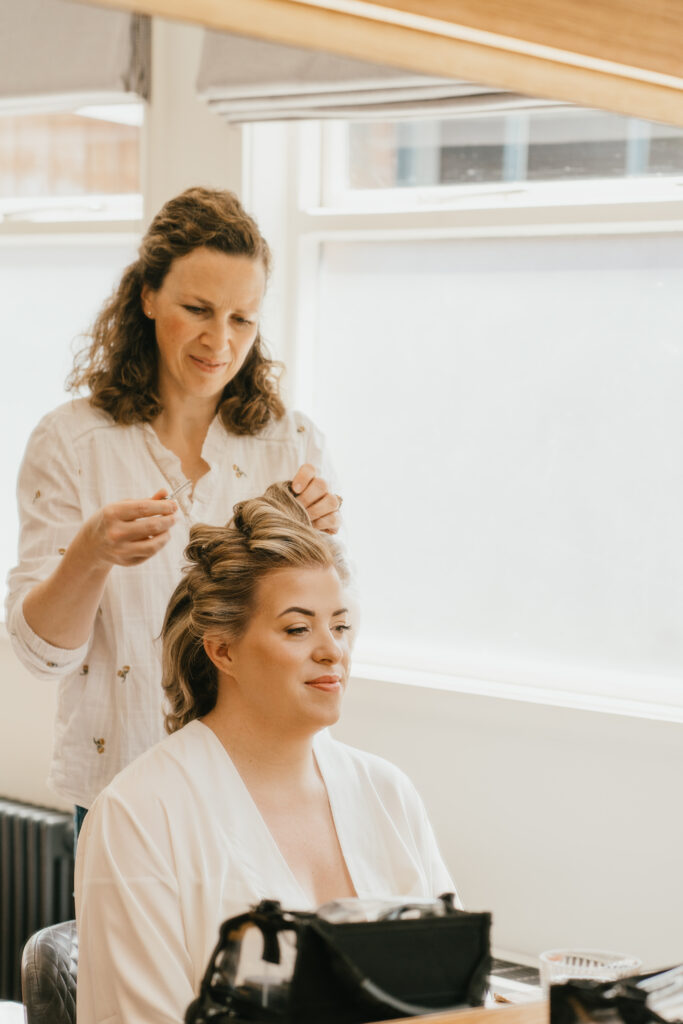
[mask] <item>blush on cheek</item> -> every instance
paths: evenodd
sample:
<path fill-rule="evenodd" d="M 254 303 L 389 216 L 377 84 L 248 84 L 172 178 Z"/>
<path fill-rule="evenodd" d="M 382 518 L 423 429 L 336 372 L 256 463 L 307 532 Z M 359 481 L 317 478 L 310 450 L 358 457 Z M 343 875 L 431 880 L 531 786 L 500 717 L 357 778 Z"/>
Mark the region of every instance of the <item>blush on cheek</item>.
<path fill-rule="evenodd" d="M 187 328 L 187 320 L 182 313 L 170 313 L 164 320 L 161 325 L 169 335 L 180 335 L 186 332 Z"/>

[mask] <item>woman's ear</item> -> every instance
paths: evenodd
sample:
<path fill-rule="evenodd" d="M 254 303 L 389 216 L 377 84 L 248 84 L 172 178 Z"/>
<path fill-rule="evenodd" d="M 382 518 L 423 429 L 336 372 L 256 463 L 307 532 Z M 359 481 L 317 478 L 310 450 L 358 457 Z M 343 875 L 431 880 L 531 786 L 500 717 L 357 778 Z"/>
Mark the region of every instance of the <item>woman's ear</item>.
<path fill-rule="evenodd" d="M 146 284 L 144 284 L 141 290 L 141 304 L 144 315 L 150 319 L 154 319 L 155 311 L 155 292 Z"/>
<path fill-rule="evenodd" d="M 232 670 L 232 659 L 230 653 L 230 645 L 225 637 L 207 634 L 203 639 L 203 646 L 206 653 L 211 661 L 219 671 L 225 674 L 230 674 Z"/>

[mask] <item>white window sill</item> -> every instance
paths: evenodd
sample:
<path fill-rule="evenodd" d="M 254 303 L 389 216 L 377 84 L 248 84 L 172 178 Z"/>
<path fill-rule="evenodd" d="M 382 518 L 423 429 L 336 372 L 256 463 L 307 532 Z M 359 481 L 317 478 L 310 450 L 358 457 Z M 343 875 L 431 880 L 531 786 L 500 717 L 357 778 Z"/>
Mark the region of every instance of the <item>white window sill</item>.
<path fill-rule="evenodd" d="M 550 207 L 598 207 L 632 206 L 642 204 L 681 203 L 683 199 L 683 177 L 679 175 L 650 176 L 598 179 L 547 181 L 494 182 L 471 185 L 347 190 L 339 194 L 334 201 L 306 208 L 308 216 L 393 213 L 412 211 L 419 214 L 432 210 L 504 210 L 512 208 L 529 209 Z"/>
<path fill-rule="evenodd" d="M 359 681 L 377 681 L 484 697 L 654 720 L 683 723 L 683 680 L 670 676 L 651 676 L 622 673 L 572 673 L 568 670 L 545 672 L 532 668 L 528 673 L 512 672 L 505 678 L 450 671 L 439 671 L 429 668 L 405 668 L 357 658 L 353 663 L 352 678 Z"/>

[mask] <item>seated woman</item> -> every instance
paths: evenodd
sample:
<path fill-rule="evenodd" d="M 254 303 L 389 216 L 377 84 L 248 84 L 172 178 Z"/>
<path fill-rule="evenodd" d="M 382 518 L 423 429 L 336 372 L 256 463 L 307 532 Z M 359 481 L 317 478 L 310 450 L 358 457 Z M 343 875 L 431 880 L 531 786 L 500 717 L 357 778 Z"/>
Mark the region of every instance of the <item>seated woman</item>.
<path fill-rule="evenodd" d="M 171 598 L 162 631 L 164 684 L 170 707 L 165 723 L 170 736 L 124 769 L 97 799 L 87 816 L 78 848 L 76 898 L 79 935 L 78 1022 L 178 1023 L 197 992 L 223 920 L 268 897 L 292 909 L 308 909 L 338 897 L 430 897 L 453 889 L 421 801 L 409 780 L 390 763 L 337 742 L 324 730 L 338 719 L 349 676 L 353 626 L 348 592 L 349 571 L 336 541 L 315 529 L 285 484 L 275 484 L 260 498 L 241 502 L 227 527 L 195 526 L 186 553 L 190 564 Z"/>

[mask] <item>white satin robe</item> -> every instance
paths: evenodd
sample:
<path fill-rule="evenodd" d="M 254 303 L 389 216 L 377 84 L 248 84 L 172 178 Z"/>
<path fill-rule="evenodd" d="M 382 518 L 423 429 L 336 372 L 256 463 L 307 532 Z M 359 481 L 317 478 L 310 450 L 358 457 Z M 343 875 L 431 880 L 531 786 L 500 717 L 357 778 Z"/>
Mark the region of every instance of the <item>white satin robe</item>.
<path fill-rule="evenodd" d="M 311 909 L 311 901 L 295 879 L 235 767 L 214 732 L 196 720 L 134 761 L 104 790 L 88 813 L 79 842 L 76 873 L 76 901 L 79 935 L 78 1024 L 179 1024 L 198 989 L 223 921 L 264 898 L 278 899 L 288 909 Z M 325 732 L 315 737 L 315 753 L 327 790 L 342 851 L 358 897 L 430 897 L 455 889 L 440 855 L 423 803 L 409 779 L 399 769 L 382 759 L 337 742 Z"/>

